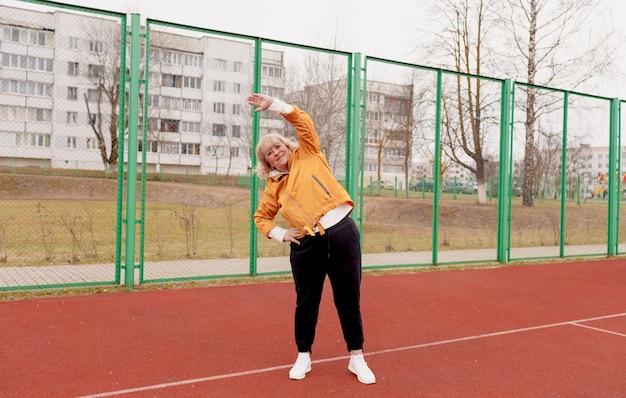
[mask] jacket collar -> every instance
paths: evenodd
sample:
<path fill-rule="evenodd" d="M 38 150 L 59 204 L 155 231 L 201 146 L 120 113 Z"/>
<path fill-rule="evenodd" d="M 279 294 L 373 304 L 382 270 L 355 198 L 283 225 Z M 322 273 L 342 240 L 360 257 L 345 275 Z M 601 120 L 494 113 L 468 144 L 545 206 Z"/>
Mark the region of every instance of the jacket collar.
<path fill-rule="evenodd" d="M 269 177 L 270 178 L 275 179 L 278 181 L 285 177 L 283 176 L 289 175 L 290 172 L 288 171 L 282 171 L 275 169 L 274 169 L 270 172 Z"/>

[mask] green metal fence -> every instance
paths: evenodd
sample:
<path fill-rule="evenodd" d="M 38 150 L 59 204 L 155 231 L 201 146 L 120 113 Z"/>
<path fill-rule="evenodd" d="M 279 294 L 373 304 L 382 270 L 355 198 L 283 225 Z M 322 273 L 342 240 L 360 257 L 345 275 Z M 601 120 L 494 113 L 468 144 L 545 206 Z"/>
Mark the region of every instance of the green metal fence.
<path fill-rule="evenodd" d="M 521 259 L 619 255 L 624 193 L 620 110 L 624 101 L 367 56 L 149 19 L 142 24 L 140 17 L 52 2 L 31 0 L 6 2 L 2 10 L 0 124 L 0 290 L 45 288 L 118 283 L 130 288 L 142 283 L 289 273 L 288 248 L 258 235 L 252 219 L 265 185 L 253 175 L 254 148 L 260 136 L 269 132 L 295 134 L 282 118 L 252 113 L 244 98 L 254 90 L 285 99 L 310 113 L 319 131 L 323 149 L 335 173 L 355 200 L 353 216 L 361 228 L 365 268 L 407 267 L 474 262 L 508 262 Z"/>

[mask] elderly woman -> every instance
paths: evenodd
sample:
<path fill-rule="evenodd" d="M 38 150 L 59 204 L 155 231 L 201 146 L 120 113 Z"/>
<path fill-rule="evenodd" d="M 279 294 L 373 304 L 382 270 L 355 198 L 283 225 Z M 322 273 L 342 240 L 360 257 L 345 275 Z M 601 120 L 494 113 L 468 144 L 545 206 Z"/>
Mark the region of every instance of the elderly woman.
<path fill-rule="evenodd" d="M 268 134 L 261 139 L 256 148 L 258 162 L 256 170 L 260 178 L 266 179 L 266 186 L 262 200 L 254 216 L 256 226 L 267 237 L 282 242 L 290 242 L 290 259 L 296 294 L 295 325 L 295 337 L 298 353 L 297 360 L 289 372 L 290 379 L 303 379 L 311 369 L 311 351 L 314 340 L 324 282 L 327 274 L 330 280 L 335 303 L 347 348 L 351 355 L 348 368 L 363 384 L 374 384 L 376 379 L 364 359 L 363 352 L 364 338 L 360 307 L 361 255 L 359 232 L 354 222 L 349 216 L 354 204 L 346 190 L 336 181 L 325 157 L 321 152 L 320 140 L 310 117 L 306 112 L 272 97 L 254 93 L 247 98 L 248 104 L 257 107 L 256 112 L 268 110 L 282 116 L 295 128 L 298 138 L 298 144 L 278 134 Z M 290 227 L 286 229 L 277 225 L 273 219 L 279 211 Z"/>

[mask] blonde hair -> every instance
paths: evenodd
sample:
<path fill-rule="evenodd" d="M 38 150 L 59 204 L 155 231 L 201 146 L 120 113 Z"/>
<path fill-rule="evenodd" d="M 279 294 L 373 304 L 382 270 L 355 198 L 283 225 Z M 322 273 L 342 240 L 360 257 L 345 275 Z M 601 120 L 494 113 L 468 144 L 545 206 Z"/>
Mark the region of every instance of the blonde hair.
<path fill-rule="evenodd" d="M 298 147 L 298 143 L 292 139 L 289 139 L 279 134 L 273 133 L 269 133 L 261 138 L 256 147 L 257 164 L 255 169 L 258 176 L 263 179 L 267 179 L 273 167 L 267 162 L 265 155 L 267 151 L 279 142 L 285 145 L 291 151 Z"/>

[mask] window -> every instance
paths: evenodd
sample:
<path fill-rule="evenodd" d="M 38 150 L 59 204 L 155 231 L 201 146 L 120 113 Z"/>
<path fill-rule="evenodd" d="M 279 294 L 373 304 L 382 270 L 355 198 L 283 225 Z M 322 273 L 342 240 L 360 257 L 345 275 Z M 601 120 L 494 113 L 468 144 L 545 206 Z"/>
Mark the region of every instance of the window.
<path fill-rule="evenodd" d="M 101 96 L 101 92 L 97 89 L 88 89 L 87 92 L 88 101 L 91 102 L 98 102 Z"/>
<path fill-rule="evenodd" d="M 47 32 L 35 31 L 31 30 L 29 36 L 29 43 L 32 45 L 41 46 L 54 47 L 54 37 L 51 32 Z"/>
<path fill-rule="evenodd" d="M 162 86 L 166 87 L 170 87 L 181 88 L 181 86 L 182 80 L 180 75 L 164 74 L 162 76 Z"/>
<path fill-rule="evenodd" d="M 94 40 L 90 40 L 89 45 L 89 51 L 91 52 L 98 53 L 102 53 L 104 49 L 104 46 L 102 42 Z"/>
<path fill-rule="evenodd" d="M 77 112 L 72 111 L 68 111 L 67 113 L 67 117 L 66 122 L 69 124 L 76 124 L 77 122 Z"/>
<path fill-rule="evenodd" d="M 183 86 L 187 88 L 200 89 L 201 89 L 201 79 L 199 78 L 193 77 L 189 77 L 185 76 L 184 79 Z"/>
<path fill-rule="evenodd" d="M 225 157 L 228 152 L 228 147 L 224 146 L 212 146 L 209 150 L 212 156 L 216 157 L 221 158 Z"/>
<path fill-rule="evenodd" d="M 369 144 L 378 144 L 379 140 L 379 136 L 380 134 L 379 130 L 374 130 L 368 129 L 367 132 L 367 137 L 366 137 L 368 145 Z"/>
<path fill-rule="evenodd" d="M 47 147 L 50 147 L 50 135 L 45 134 L 31 133 L 18 133 L 16 136 L 16 145 L 19 146 Z"/>
<path fill-rule="evenodd" d="M 214 61 L 215 69 L 218 70 L 222 70 L 226 71 L 227 69 L 227 61 L 223 59 L 215 59 Z"/>
<path fill-rule="evenodd" d="M 213 136 L 226 136 L 226 125 L 222 124 L 213 124 L 212 127 L 213 132 L 212 133 Z"/>
<path fill-rule="evenodd" d="M 26 40 L 26 34 L 21 35 L 21 30 L 18 28 L 4 27 L 3 30 L 3 40 L 15 42 L 25 42 Z M 26 33 L 26 31 L 23 32 Z"/>
<path fill-rule="evenodd" d="M 200 55 L 186 54 L 185 57 L 185 65 L 187 66 L 191 66 L 202 67 L 202 58 Z"/>
<path fill-rule="evenodd" d="M 194 155 L 199 155 L 199 148 L 200 148 L 199 144 L 189 143 L 182 143 L 181 146 L 181 154 Z"/>
<path fill-rule="evenodd" d="M 182 63 L 182 54 L 176 52 L 168 51 L 163 51 L 161 61 L 163 63 L 173 65 L 181 65 Z"/>
<path fill-rule="evenodd" d="M 78 91 L 77 87 L 68 87 L 68 91 L 67 98 L 69 100 L 77 100 L 78 96 Z"/>
<path fill-rule="evenodd" d="M 201 123 L 197 122 L 183 121 L 181 123 L 181 132 L 201 133 Z"/>
<path fill-rule="evenodd" d="M 52 118 L 52 113 L 51 109 L 35 108 L 27 108 L 28 113 L 27 120 L 29 121 L 46 122 L 50 122 Z"/>
<path fill-rule="evenodd" d="M 283 89 L 275 87 L 266 86 L 262 86 L 261 90 L 263 95 L 264 94 L 273 97 L 277 98 L 281 98 L 284 97 L 283 94 Z"/>
<path fill-rule="evenodd" d="M 214 103 L 213 106 L 213 112 L 216 113 L 225 113 L 225 104 L 223 103 Z"/>
<path fill-rule="evenodd" d="M 78 50 L 79 48 L 79 41 L 80 39 L 76 37 L 70 37 L 69 40 L 69 46 L 68 44 L 69 49 L 74 50 Z"/>
<path fill-rule="evenodd" d="M 241 134 L 241 126 L 239 125 L 232 125 L 231 127 L 232 131 L 231 135 L 235 138 L 240 138 Z"/>
<path fill-rule="evenodd" d="M 20 107 L 4 105 L 0 105 L 0 119 L 9 120 L 26 120 L 26 107 Z"/>
<path fill-rule="evenodd" d="M 66 148 L 76 149 L 76 137 L 69 136 L 67 137 L 66 138 Z"/>
<path fill-rule="evenodd" d="M 28 94 L 30 95 L 37 96 L 52 97 L 52 83 L 45 83 L 29 81 L 28 84 Z"/>
<path fill-rule="evenodd" d="M 372 94 L 368 93 L 367 98 L 368 102 L 379 103 L 380 101 L 380 95 L 378 94 Z"/>
<path fill-rule="evenodd" d="M 6 53 L 2 53 L 2 66 L 12 68 L 41 71 L 49 72 L 53 72 L 53 64 L 52 59 L 23 55 Z"/>
<path fill-rule="evenodd" d="M 232 109 L 232 114 L 235 115 L 240 115 L 241 113 L 241 105 L 239 104 L 233 104 Z"/>
<path fill-rule="evenodd" d="M 183 99 L 183 109 L 189 111 L 193 111 L 200 112 L 201 110 L 201 101 L 199 100 Z"/>
<path fill-rule="evenodd" d="M 242 70 L 242 62 L 233 62 L 233 71 L 236 72 L 241 72 Z"/>
<path fill-rule="evenodd" d="M 179 98 L 171 97 L 161 97 L 161 107 L 167 109 L 179 109 L 179 103 L 180 99 Z"/>
<path fill-rule="evenodd" d="M 148 98 L 148 106 L 151 107 L 159 107 L 159 96 L 155 95 L 149 95 Z"/>
<path fill-rule="evenodd" d="M 169 119 L 161 119 L 161 125 L 160 130 L 164 132 L 178 132 L 179 130 L 179 120 Z"/>
<path fill-rule="evenodd" d="M 377 112 L 368 111 L 366 115 L 366 119 L 369 120 L 377 121 L 380 120 L 380 114 L 381 113 Z"/>
<path fill-rule="evenodd" d="M 16 94 L 26 94 L 26 83 L 22 81 L 3 79 L 1 83 L 0 88 L 1 92 L 5 93 Z"/>
<path fill-rule="evenodd" d="M 90 64 L 88 67 L 88 76 L 91 77 L 99 78 L 103 76 L 104 76 L 104 67 L 101 65 L 96 65 Z"/>
<path fill-rule="evenodd" d="M 178 154 L 179 152 L 179 144 L 176 142 L 162 142 L 161 145 L 161 152 L 167 154 Z"/>
<path fill-rule="evenodd" d="M 231 147 L 230 150 L 230 155 L 232 158 L 236 158 L 239 157 L 239 147 Z"/>
<path fill-rule="evenodd" d="M 0 105 L 0 119 L 9 120 L 29 121 L 40 122 L 50 122 L 52 118 L 52 113 L 51 109 L 35 108 L 14 106 L 4 105 Z"/>
<path fill-rule="evenodd" d="M 377 172 L 378 170 L 378 165 L 375 163 L 367 163 L 367 161 L 364 165 L 364 168 L 366 172 Z"/>
<path fill-rule="evenodd" d="M 68 62 L 68 75 L 73 75 L 75 76 L 79 74 L 79 63 L 77 62 Z"/>
<path fill-rule="evenodd" d="M 214 88 L 213 86 L 214 91 L 225 92 L 226 90 L 226 82 L 222 81 L 214 81 Z"/>
<path fill-rule="evenodd" d="M 156 141 L 148 140 L 147 143 L 146 148 L 146 152 L 151 153 L 157 153 L 158 151 L 158 142 Z M 142 140 L 138 140 L 138 149 L 140 152 L 143 151 L 143 144 Z"/>
<path fill-rule="evenodd" d="M 39 46 L 54 47 L 54 34 L 50 32 L 41 31 L 15 27 L 4 27 L 3 32 L 3 40 Z"/>
<path fill-rule="evenodd" d="M 282 72 L 281 68 L 277 67 L 263 66 L 262 70 L 262 74 L 264 77 L 268 77 L 281 78 L 282 74 Z"/>
<path fill-rule="evenodd" d="M 403 153 L 402 152 L 399 148 L 385 148 L 383 151 L 383 156 L 386 157 L 401 157 Z"/>
<path fill-rule="evenodd" d="M 91 137 L 86 139 L 86 149 L 90 150 L 94 150 L 97 149 L 97 142 L 96 138 L 91 138 Z"/>
<path fill-rule="evenodd" d="M 241 84 L 239 83 L 233 83 L 233 92 L 236 93 L 241 93 Z"/>

